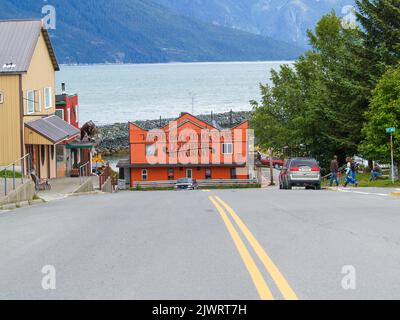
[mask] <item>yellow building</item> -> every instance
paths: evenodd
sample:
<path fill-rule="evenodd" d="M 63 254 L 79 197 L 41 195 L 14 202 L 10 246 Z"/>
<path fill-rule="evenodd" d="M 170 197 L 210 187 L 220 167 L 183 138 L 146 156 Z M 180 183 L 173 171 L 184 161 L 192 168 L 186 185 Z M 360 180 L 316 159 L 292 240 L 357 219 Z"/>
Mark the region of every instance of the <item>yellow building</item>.
<path fill-rule="evenodd" d="M 56 178 L 56 146 L 76 138 L 80 131 L 54 115 L 55 111 L 55 73 L 59 68 L 55 54 L 48 32 L 43 27 L 42 20 L 0 20 L 0 168 L 8 165 L 28 154 L 31 156 L 31 164 L 40 178 Z"/>

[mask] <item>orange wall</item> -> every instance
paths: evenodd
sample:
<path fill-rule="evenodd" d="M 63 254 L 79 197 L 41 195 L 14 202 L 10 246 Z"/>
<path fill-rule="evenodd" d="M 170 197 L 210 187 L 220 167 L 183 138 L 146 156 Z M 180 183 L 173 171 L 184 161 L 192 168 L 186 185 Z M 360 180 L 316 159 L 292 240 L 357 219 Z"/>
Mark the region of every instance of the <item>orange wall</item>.
<path fill-rule="evenodd" d="M 147 181 L 163 181 L 168 180 L 168 168 L 155 168 L 150 167 L 146 168 L 131 168 L 131 182 L 142 182 L 142 169 L 148 169 L 148 177 Z M 212 180 L 225 179 L 231 179 L 231 168 L 227 167 L 212 167 Z M 206 176 L 205 177 L 206 169 L 201 167 L 199 171 L 197 168 L 189 168 L 192 169 L 193 178 L 199 180 L 205 180 Z M 175 180 L 183 178 L 186 178 L 186 168 L 181 169 L 179 168 L 174 168 L 174 175 L 173 179 Z M 237 178 L 240 179 L 247 179 L 249 176 L 243 176 L 238 175 Z"/>

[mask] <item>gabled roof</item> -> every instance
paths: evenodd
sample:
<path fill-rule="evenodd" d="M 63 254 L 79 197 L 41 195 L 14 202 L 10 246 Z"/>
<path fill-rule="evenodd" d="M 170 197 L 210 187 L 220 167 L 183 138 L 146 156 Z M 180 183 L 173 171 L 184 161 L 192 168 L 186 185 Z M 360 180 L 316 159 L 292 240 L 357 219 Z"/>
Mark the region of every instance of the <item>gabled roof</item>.
<path fill-rule="evenodd" d="M 181 119 L 186 118 L 187 118 L 194 121 L 190 121 L 193 123 L 197 122 L 199 124 L 197 124 L 198 126 L 209 127 L 216 129 L 214 125 L 206 122 L 191 114 L 187 112 L 182 112 L 180 116 L 173 121 L 174 122 L 178 122 L 178 127 L 180 126 L 181 122 L 186 121 Z M 166 124 L 162 129 L 167 130 L 170 124 Z"/>
<path fill-rule="evenodd" d="M 18 74 L 27 72 L 35 50 L 41 31 L 54 67 L 55 71 L 59 71 L 59 66 L 49 36 L 48 31 L 44 28 L 41 20 L 0 20 L 0 74 L 5 73 Z"/>
<path fill-rule="evenodd" d="M 26 126 L 47 139 L 54 143 L 57 143 L 70 138 L 77 136 L 80 132 L 80 130 L 69 124 L 57 116 L 53 115 L 48 117 L 39 119 L 25 124 Z"/>

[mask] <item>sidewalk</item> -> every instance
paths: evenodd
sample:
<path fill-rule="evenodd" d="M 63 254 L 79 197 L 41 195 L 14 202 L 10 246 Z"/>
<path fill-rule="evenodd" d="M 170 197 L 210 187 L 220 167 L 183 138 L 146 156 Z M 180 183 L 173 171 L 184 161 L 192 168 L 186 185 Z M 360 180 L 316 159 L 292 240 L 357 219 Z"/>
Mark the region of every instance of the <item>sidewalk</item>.
<path fill-rule="evenodd" d="M 357 188 L 349 187 L 346 188 L 342 187 L 329 187 L 326 189 L 333 191 L 349 193 L 361 194 L 365 195 L 388 196 L 400 196 L 400 188 L 392 188 L 362 187 Z"/>
<path fill-rule="evenodd" d="M 80 178 L 59 178 L 50 180 L 51 190 L 39 191 L 38 196 L 47 202 L 58 200 L 66 198 L 70 196 L 80 187 L 81 183 Z M 100 179 L 96 176 L 88 178 L 92 180 L 95 190 L 99 190 L 98 184 Z"/>

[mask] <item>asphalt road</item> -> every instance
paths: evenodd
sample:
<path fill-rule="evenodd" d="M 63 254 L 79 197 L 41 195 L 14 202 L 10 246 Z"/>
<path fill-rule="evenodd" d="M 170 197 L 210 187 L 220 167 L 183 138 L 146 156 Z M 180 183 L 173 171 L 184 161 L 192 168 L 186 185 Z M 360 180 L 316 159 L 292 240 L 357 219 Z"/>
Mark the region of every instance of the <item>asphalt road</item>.
<path fill-rule="evenodd" d="M 230 190 L 179 192 L 127 192 L 110 195 L 97 195 L 68 198 L 43 205 L 0 213 L 0 299 L 254 299 L 400 299 L 400 198 L 372 193 L 363 194 L 348 192 L 260 189 L 256 190 Z M 56 290 L 44 290 L 42 286 L 44 266 L 53 266 Z"/>

